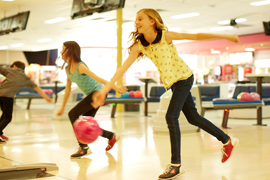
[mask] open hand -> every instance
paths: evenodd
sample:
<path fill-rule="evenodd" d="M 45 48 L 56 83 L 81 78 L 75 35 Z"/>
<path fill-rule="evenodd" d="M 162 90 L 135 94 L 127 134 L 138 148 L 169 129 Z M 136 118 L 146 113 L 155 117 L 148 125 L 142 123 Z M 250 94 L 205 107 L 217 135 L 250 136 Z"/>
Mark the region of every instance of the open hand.
<path fill-rule="evenodd" d="M 47 102 L 52 103 L 52 99 L 49 97 L 47 96 L 43 98 L 47 101 Z"/>
<path fill-rule="evenodd" d="M 242 45 L 242 42 L 240 38 L 236 35 L 229 35 L 228 40 L 235 43 L 241 43 Z"/>
<path fill-rule="evenodd" d="M 123 93 L 127 92 L 128 88 L 127 90 L 126 86 L 121 85 L 117 85 L 115 90 L 120 94 L 124 94 Z"/>
<path fill-rule="evenodd" d="M 64 108 L 60 108 L 56 114 L 57 116 L 61 116 L 63 114 L 64 110 Z"/>

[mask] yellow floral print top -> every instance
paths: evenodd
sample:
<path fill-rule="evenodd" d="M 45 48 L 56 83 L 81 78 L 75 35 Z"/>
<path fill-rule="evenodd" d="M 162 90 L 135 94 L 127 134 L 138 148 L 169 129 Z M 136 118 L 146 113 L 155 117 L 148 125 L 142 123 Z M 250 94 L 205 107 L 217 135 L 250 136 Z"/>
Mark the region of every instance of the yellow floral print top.
<path fill-rule="evenodd" d="M 179 57 L 175 46 L 173 45 L 175 44 L 168 44 L 165 38 L 165 34 L 163 34 L 167 31 L 158 31 L 158 33 L 156 39 L 151 44 L 146 41 L 143 35 L 139 41 L 139 47 L 140 51 L 144 54 L 150 59 L 151 59 L 157 68 L 159 72 L 165 88 L 170 88 L 172 85 L 178 81 L 187 79 L 193 74 L 191 69 L 189 67 L 183 60 L 183 59 Z"/>

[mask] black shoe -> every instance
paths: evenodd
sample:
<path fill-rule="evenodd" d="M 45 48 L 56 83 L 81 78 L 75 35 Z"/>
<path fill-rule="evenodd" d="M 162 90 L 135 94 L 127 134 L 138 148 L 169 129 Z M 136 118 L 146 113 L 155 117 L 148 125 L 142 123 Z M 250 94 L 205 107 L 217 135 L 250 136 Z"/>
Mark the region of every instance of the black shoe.
<path fill-rule="evenodd" d="M 80 146 L 77 150 L 77 152 L 71 155 L 71 158 L 79 158 L 83 156 L 92 154 L 92 153 L 89 147 L 88 146 L 84 147 L 82 147 Z"/>
<path fill-rule="evenodd" d="M 180 169 L 181 165 L 177 167 L 178 166 L 172 166 L 170 163 L 169 166 L 168 164 L 166 168 L 163 173 L 163 175 L 162 173 L 159 177 L 160 180 L 167 179 L 172 179 L 180 175 L 181 174 L 185 173 L 184 172 L 180 172 Z"/>

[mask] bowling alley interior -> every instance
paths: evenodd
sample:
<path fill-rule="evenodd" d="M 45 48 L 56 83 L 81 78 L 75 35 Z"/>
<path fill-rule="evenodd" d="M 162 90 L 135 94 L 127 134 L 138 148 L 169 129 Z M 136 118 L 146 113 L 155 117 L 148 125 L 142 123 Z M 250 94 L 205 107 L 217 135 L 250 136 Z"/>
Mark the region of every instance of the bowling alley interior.
<path fill-rule="evenodd" d="M 270 0 L 180 0 L 24 0 L 0 0 L 0 104 L 2 113 L 0 120 L 0 180 L 152 180 L 156 179 L 195 180 L 270 180 L 270 19 Z M 172 146 L 167 113 L 178 91 L 173 84 L 179 79 L 168 86 L 168 81 L 158 68 L 165 67 L 145 55 L 141 58 L 137 58 L 115 85 L 126 90 L 120 93 L 115 87 L 110 89 L 97 109 L 92 106 L 97 93 L 105 89 L 117 71 L 128 59 L 130 51 L 132 32 L 141 38 L 136 40 L 140 46 L 145 46 L 142 41 L 144 25 L 136 17 L 140 10 L 147 8 L 154 9 L 160 16 L 167 29 L 162 31 L 161 41 L 167 39 L 162 35 L 174 31 L 180 38 L 186 35 L 215 34 L 222 38 L 212 38 L 200 40 L 192 39 L 174 39 L 169 47 L 174 47 L 180 59 L 192 72 L 194 81 L 189 88 L 197 113 L 230 137 L 237 138 L 239 142 L 233 145 L 233 150 L 228 160 L 223 163 L 224 149 L 222 142 L 202 128 L 190 124 L 183 112 L 175 120 L 181 134 L 179 139 L 181 163 L 179 174 L 168 177 L 159 176 L 173 171 L 167 167 L 173 167 L 172 156 Z M 78 64 L 76 71 L 84 78 L 83 82 L 76 81 L 68 66 L 69 60 L 65 55 L 65 42 L 72 42 L 79 44 L 80 58 L 89 73 L 80 73 Z M 78 113 L 78 119 L 72 123 L 71 116 Z M 183 108 L 188 104 L 184 96 L 178 99 L 184 102 Z M 17 60 L 26 66 L 22 69 L 16 64 Z M 97 77 L 102 78 L 104 85 L 98 82 Z M 97 82 L 95 89 L 89 84 Z M 240 41 L 228 41 L 229 37 Z M 152 47 L 156 43 L 146 41 Z M 80 144 L 89 145 L 87 150 Z M 89 87 L 93 96 L 89 98 Z"/>

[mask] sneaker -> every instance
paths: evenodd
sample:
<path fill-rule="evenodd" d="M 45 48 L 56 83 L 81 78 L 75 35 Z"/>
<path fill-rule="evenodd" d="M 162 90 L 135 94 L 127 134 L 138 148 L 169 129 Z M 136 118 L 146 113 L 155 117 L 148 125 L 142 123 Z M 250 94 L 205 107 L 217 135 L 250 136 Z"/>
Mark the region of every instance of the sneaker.
<path fill-rule="evenodd" d="M 228 144 L 224 145 L 222 149 L 221 148 L 222 154 L 222 158 L 221 162 L 223 163 L 227 161 L 230 157 L 234 148 L 239 142 L 239 140 L 237 138 L 231 137 Z"/>
<path fill-rule="evenodd" d="M 88 146 L 86 147 L 81 147 L 81 146 L 77 149 L 77 153 L 76 151 L 75 153 L 71 155 L 71 158 L 79 158 L 83 156 L 92 154 L 92 153 L 89 147 Z"/>
<path fill-rule="evenodd" d="M 120 139 L 120 136 L 119 135 L 115 133 L 113 137 L 114 138 L 108 141 L 108 145 L 105 150 L 108 151 L 113 148 L 114 144 Z"/>
<path fill-rule="evenodd" d="M 180 175 L 184 173 L 184 172 L 185 171 L 181 172 L 180 171 L 181 164 L 179 167 L 175 166 L 173 166 L 170 164 L 168 164 L 166 168 L 163 173 L 163 175 L 162 173 L 159 177 L 159 180 L 167 179 L 171 179 L 175 178 Z"/>
<path fill-rule="evenodd" d="M 6 140 L 1 137 L 0 138 L 0 142 L 6 142 Z"/>
<path fill-rule="evenodd" d="M 3 135 L 0 135 L 1 138 L 5 140 L 8 140 L 9 138 Z"/>

